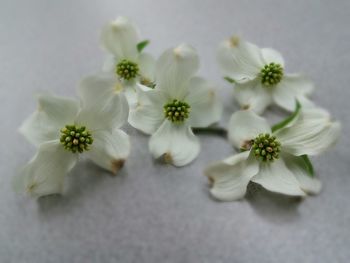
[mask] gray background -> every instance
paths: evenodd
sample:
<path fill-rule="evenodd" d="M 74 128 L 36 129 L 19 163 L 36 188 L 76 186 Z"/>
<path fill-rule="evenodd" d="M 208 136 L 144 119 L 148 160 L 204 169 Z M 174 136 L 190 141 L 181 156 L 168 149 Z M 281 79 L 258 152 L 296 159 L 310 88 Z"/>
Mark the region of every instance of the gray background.
<path fill-rule="evenodd" d="M 290 1 L 211 1 L 207 0 L 145 1 L 14 1 L 0 1 L 0 116 L 1 120 L 0 235 L 0 262 L 211 262 L 349 262 L 350 250 L 350 209 L 349 205 L 350 175 L 349 107 L 350 87 L 350 4 L 349 0 L 319 1 L 294 0 Z M 125 167 L 116 178 L 88 162 L 80 162 L 67 179 L 66 193 L 63 197 L 51 196 L 37 201 L 13 194 L 10 182 L 17 169 L 32 157 L 35 151 L 16 131 L 21 122 L 36 108 L 33 93 L 42 90 L 49 90 L 61 95 L 75 96 L 75 88 L 81 77 L 99 70 L 104 57 L 99 45 L 99 32 L 102 25 L 118 15 L 128 15 L 138 24 L 143 37 L 153 41 L 147 50 L 157 56 L 166 48 L 186 41 L 196 47 L 201 57 L 201 74 L 218 85 L 225 107 L 223 126 L 237 106 L 232 102 L 231 89 L 222 79 L 215 60 L 215 51 L 219 42 L 232 34 L 237 34 L 261 46 L 271 46 L 282 52 L 287 60 L 287 72 L 306 72 L 316 82 L 317 88 L 313 97 L 318 104 L 326 108 L 343 123 L 343 135 L 336 148 L 314 160 L 315 167 L 324 184 L 322 194 L 302 201 L 268 193 L 261 190 L 253 191 L 244 201 L 229 203 L 220 203 L 209 198 L 207 180 L 202 174 L 203 167 L 210 161 L 224 158 L 234 151 L 223 138 L 212 136 L 201 136 L 202 150 L 197 160 L 190 165 L 180 169 L 154 162 L 147 150 L 148 138 L 127 126 L 132 138 L 132 152 Z M 281 117 L 283 112 L 273 110 L 267 113 L 274 121 Z"/>

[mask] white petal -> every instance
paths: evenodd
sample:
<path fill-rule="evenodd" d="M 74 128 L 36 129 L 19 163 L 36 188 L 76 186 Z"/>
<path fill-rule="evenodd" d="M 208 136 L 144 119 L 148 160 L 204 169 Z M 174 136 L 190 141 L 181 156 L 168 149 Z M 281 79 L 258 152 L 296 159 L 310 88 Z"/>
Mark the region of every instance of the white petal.
<path fill-rule="evenodd" d="M 231 116 L 228 127 L 228 137 L 230 141 L 236 148 L 243 149 L 249 149 L 251 140 L 252 140 L 261 133 L 271 133 L 271 129 L 269 125 L 265 119 L 259 116 L 252 111 L 248 110 L 241 110 L 236 112 Z"/>
<path fill-rule="evenodd" d="M 322 186 L 320 180 L 314 176 L 310 175 L 306 164 L 302 157 L 292 155 L 284 153 L 283 158 L 287 167 L 294 175 L 298 181 L 301 189 L 305 192 L 309 194 L 318 194 L 320 191 Z"/>
<path fill-rule="evenodd" d="M 42 143 L 48 141 L 59 138 L 60 130 L 63 127 L 59 127 L 54 121 L 49 118 L 45 112 L 37 110 L 23 122 L 19 129 L 19 132 L 32 144 L 37 147 Z"/>
<path fill-rule="evenodd" d="M 105 87 L 105 92 L 98 97 L 100 95 L 96 95 L 96 99 L 97 100 L 93 101 L 93 97 L 99 87 L 100 86 L 95 86 L 96 89 L 93 88 L 94 84 L 101 83 L 101 88 L 103 84 L 100 80 L 95 79 L 95 80 L 90 82 L 80 89 L 82 96 L 86 102 L 77 117 L 75 123 L 82 126 L 86 126 L 88 130 L 92 131 L 95 130 L 107 130 L 111 131 L 115 128 L 121 127 L 126 121 L 128 117 L 129 107 L 124 93 L 114 93 L 110 92 L 109 87 Z M 105 83 L 107 86 L 108 82 Z"/>
<path fill-rule="evenodd" d="M 62 193 L 64 184 L 64 179 L 67 173 L 73 168 L 77 161 L 78 155 L 65 150 L 58 140 L 52 141 L 41 144 L 36 155 L 34 157 L 22 170 L 20 175 L 16 176 L 13 181 L 13 186 L 15 191 L 21 193 L 27 193 L 34 197 L 38 197 L 51 194 Z"/>
<path fill-rule="evenodd" d="M 314 108 L 316 107 L 315 103 L 308 98 L 309 97 L 303 96 L 299 96 L 298 98 L 298 102 L 301 104 L 304 109 L 309 108 Z"/>
<path fill-rule="evenodd" d="M 261 50 L 263 58 L 266 64 L 275 63 L 279 64 L 284 68 L 285 63 L 283 57 L 280 52 L 277 51 L 273 49 L 269 48 L 262 48 Z"/>
<path fill-rule="evenodd" d="M 127 117 L 128 111 L 126 110 L 120 110 L 123 109 L 127 109 L 126 105 L 128 104 L 130 108 L 135 105 L 137 101 L 137 95 L 135 81 L 122 82 L 118 79 L 114 73 L 103 72 L 84 78 L 79 85 L 79 95 L 81 98 L 83 106 L 87 108 L 96 106 L 94 107 L 99 107 L 100 104 L 104 105 L 108 103 L 115 103 L 115 101 L 110 99 L 118 95 L 121 100 L 120 105 L 121 109 L 118 111 L 124 114 L 119 114 L 115 115 L 116 121 L 119 128 L 124 122 Z"/>
<path fill-rule="evenodd" d="M 323 152 L 335 144 L 339 136 L 341 127 L 339 122 L 332 122 L 331 118 L 327 112 L 318 108 L 311 108 L 309 109 L 302 109 L 300 115 L 295 123 L 291 126 L 277 131 L 275 135 L 277 136 L 282 145 L 282 150 L 298 156 L 303 154 L 312 155 L 316 155 Z"/>
<path fill-rule="evenodd" d="M 38 108 L 43 111 L 47 114 L 49 118 L 55 120 L 59 125 L 66 124 L 72 121 L 76 116 L 79 108 L 78 101 L 64 97 L 59 96 L 47 95 L 38 95 Z"/>
<path fill-rule="evenodd" d="M 138 96 L 138 88 L 139 90 L 138 84 L 134 81 L 131 82 L 123 84 L 124 88 L 124 94 L 128 103 L 129 107 L 129 110 L 134 108 L 137 106 Z"/>
<path fill-rule="evenodd" d="M 105 99 L 114 95 L 118 93 L 123 90 L 122 84 L 118 79 L 115 74 L 107 73 L 100 73 L 83 78 L 79 85 L 78 90 L 79 96 L 82 102 L 83 107 L 87 107 L 92 104 L 96 103 L 96 101 L 100 101 L 101 99 Z"/>
<path fill-rule="evenodd" d="M 156 158 L 164 157 L 165 161 L 172 164 L 176 166 L 183 166 L 190 163 L 198 156 L 200 149 L 200 144 L 198 138 L 196 138 L 191 129 L 186 123 L 182 124 L 175 124 L 165 119 L 163 123 L 160 127 L 152 136 L 149 143 L 149 148 L 155 159 Z"/>
<path fill-rule="evenodd" d="M 120 81 L 114 74 L 106 73 L 100 73 L 95 75 L 89 76 L 82 80 L 79 86 L 79 94 L 83 105 L 83 109 L 88 108 L 95 108 L 99 109 L 100 107 L 107 108 L 109 103 L 111 108 L 116 107 L 113 112 L 118 112 L 112 116 L 114 116 L 113 122 L 115 127 L 119 128 L 125 123 L 128 117 L 129 107 L 128 108 L 129 87 L 124 86 Z M 132 93 L 137 93 L 131 89 Z"/>
<path fill-rule="evenodd" d="M 101 40 L 103 47 L 114 55 L 119 59 L 128 59 L 136 62 L 138 52 L 136 47 L 139 39 L 138 34 L 136 26 L 126 17 L 118 17 L 116 20 L 112 21 L 103 27 L 101 36 Z"/>
<path fill-rule="evenodd" d="M 252 110 L 258 114 L 260 114 L 264 112 L 266 108 L 270 105 L 272 101 L 272 97 L 271 92 L 268 88 L 264 87 L 259 80 L 255 80 L 240 84 L 236 84 L 234 88 L 234 96 L 235 98 L 242 108 Z"/>
<path fill-rule="evenodd" d="M 31 143 L 36 146 L 37 146 L 46 141 L 57 139 L 59 136 L 61 128 L 68 124 L 72 124 L 77 114 L 78 110 L 78 103 L 74 100 L 58 96 L 48 95 L 38 95 L 38 107 L 37 111 L 33 113 L 30 117 L 26 119 L 19 129 L 19 132 Z"/>
<path fill-rule="evenodd" d="M 146 91 L 150 91 L 154 89 L 155 88 L 150 88 L 150 87 L 140 83 L 135 84 L 137 85 L 137 90 Z"/>
<path fill-rule="evenodd" d="M 282 80 L 273 90 L 273 98 L 275 103 L 279 106 L 289 111 L 293 111 L 295 107 L 295 100 L 299 100 L 303 107 L 303 102 L 305 101 L 304 97 L 312 93 L 314 87 L 314 83 L 304 76 L 295 74 L 293 75 L 285 75 Z"/>
<path fill-rule="evenodd" d="M 222 112 L 222 105 L 215 91 L 215 87 L 202 78 L 195 77 L 190 80 L 189 87 L 189 92 L 185 99 L 185 101 L 189 103 L 191 109 L 188 121 L 191 127 L 206 127 L 220 120 Z"/>
<path fill-rule="evenodd" d="M 299 183 L 291 171 L 287 169 L 285 164 L 281 158 L 272 162 L 267 163 L 261 162 L 260 166 L 260 170 L 258 174 L 252 178 L 252 181 L 261 185 L 266 189 L 270 191 L 288 195 L 297 196 L 304 196 L 305 194 L 299 186 Z"/>
<path fill-rule="evenodd" d="M 106 53 L 106 57 L 102 67 L 102 71 L 104 72 L 111 73 L 115 74 L 116 68 L 116 66 L 118 62 L 117 58 L 113 55 L 108 53 L 107 55 Z"/>
<path fill-rule="evenodd" d="M 156 73 L 157 89 L 163 89 L 171 96 L 175 99 L 181 99 L 185 95 L 186 91 L 186 85 L 191 77 L 196 73 L 199 67 L 199 59 L 195 49 L 188 45 L 182 44 L 175 48 L 169 49 L 164 52 L 160 57 L 157 62 L 156 67 Z"/>
<path fill-rule="evenodd" d="M 152 55 L 144 52 L 139 56 L 139 64 L 140 72 L 141 76 L 151 82 L 154 82 L 155 80 L 155 70 L 156 62 Z"/>
<path fill-rule="evenodd" d="M 110 171 L 115 174 L 123 165 L 126 159 L 130 152 L 130 144 L 129 137 L 126 133 L 119 129 L 115 129 L 112 133 L 107 131 L 98 131 L 93 133 L 93 138 L 94 140 L 89 151 L 86 152 L 87 156 L 95 163 L 101 167 L 105 169 Z"/>
<path fill-rule="evenodd" d="M 236 37 L 233 37 L 229 40 L 225 41 L 221 43 L 218 49 L 217 56 L 218 62 L 225 75 L 227 75 L 235 80 L 235 81 L 240 83 L 255 79 L 258 75 L 264 64 L 262 56 L 261 51 L 256 45 L 240 40 Z"/>
<path fill-rule="evenodd" d="M 157 90 L 143 91 L 139 91 L 137 105 L 135 109 L 131 109 L 128 121 L 134 128 L 138 129 L 147 134 L 152 134 L 160 127 L 164 120 L 164 111 L 163 106 L 167 103 L 167 99 L 162 91 Z"/>
<path fill-rule="evenodd" d="M 249 151 L 245 151 L 219 162 L 213 164 L 206 168 L 204 172 L 205 174 L 213 184 L 210 191 L 213 196 L 217 199 L 223 201 L 233 201 L 238 199 L 243 198 L 246 192 L 247 186 L 252 177 L 258 173 L 259 169 L 259 163 L 255 159 L 255 158 L 252 154 L 251 156 Z"/>

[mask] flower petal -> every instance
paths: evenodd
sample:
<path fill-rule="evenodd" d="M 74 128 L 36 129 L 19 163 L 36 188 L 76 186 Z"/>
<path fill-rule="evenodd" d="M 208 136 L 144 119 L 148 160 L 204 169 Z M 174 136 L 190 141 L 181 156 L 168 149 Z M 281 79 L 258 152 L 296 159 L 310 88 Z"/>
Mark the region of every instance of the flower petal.
<path fill-rule="evenodd" d="M 101 167 L 105 169 L 110 171 L 115 174 L 123 165 L 126 159 L 130 152 L 130 142 L 129 137 L 126 133 L 119 129 L 115 129 L 112 133 L 108 131 L 98 131 L 93 133 L 93 138 L 94 140 L 89 151 L 85 152 L 88 158 Z"/>
<path fill-rule="evenodd" d="M 245 151 L 219 162 L 213 164 L 207 167 L 204 172 L 205 174 L 213 184 L 210 191 L 213 196 L 217 199 L 223 201 L 233 201 L 238 199 L 243 198 L 246 192 L 247 186 L 252 177 L 258 173 L 259 169 L 259 164 L 253 155 L 250 155 L 250 151 Z"/>
<path fill-rule="evenodd" d="M 131 109 L 128 121 L 134 128 L 138 129 L 147 134 L 152 134 L 160 127 L 164 120 L 164 111 L 163 107 L 167 100 L 167 99 L 163 92 L 158 90 L 142 91 L 140 90 L 138 94 L 138 100 L 137 105 L 135 109 Z"/>
<path fill-rule="evenodd" d="M 163 156 L 165 161 L 172 164 L 176 166 L 183 166 L 191 162 L 198 156 L 200 149 L 200 144 L 198 138 L 196 138 L 191 129 L 187 124 L 175 124 L 165 119 L 163 123 L 160 127 L 151 137 L 149 144 L 150 150 L 154 157 L 155 158 L 159 158 Z"/>
<path fill-rule="evenodd" d="M 139 59 L 139 63 L 141 78 L 145 79 L 151 82 L 154 82 L 155 80 L 155 70 L 156 62 L 153 56 L 148 53 L 144 53 L 144 52 L 140 54 Z"/>
<path fill-rule="evenodd" d="M 131 82 L 122 84 L 124 85 L 124 94 L 128 103 L 129 107 L 129 111 L 137 106 L 138 96 L 138 90 L 139 88 L 135 81 Z"/>
<path fill-rule="evenodd" d="M 341 126 L 339 122 L 332 122 L 329 113 L 322 109 L 318 108 L 309 108 L 303 109 L 295 123 L 289 127 L 279 130 L 275 133 L 282 145 L 282 150 L 291 154 L 299 156 L 304 154 L 311 155 L 316 155 L 322 153 L 336 143 L 340 133 Z"/>
<path fill-rule="evenodd" d="M 118 62 L 117 58 L 113 55 L 108 53 L 107 55 L 106 53 L 106 57 L 103 64 L 102 69 L 103 72 L 111 73 L 115 74 L 116 70 L 116 66 Z"/>
<path fill-rule="evenodd" d="M 182 44 L 175 48 L 168 49 L 161 55 L 157 62 L 156 67 L 156 74 L 157 88 L 165 91 L 171 96 L 175 99 L 182 99 L 186 92 L 186 85 L 191 77 L 196 73 L 199 67 L 199 59 L 197 53 L 194 48 L 186 44 Z"/>
<path fill-rule="evenodd" d="M 40 110 L 37 110 L 23 122 L 19 129 L 19 133 L 20 133 L 32 144 L 37 147 L 42 143 L 48 141 L 55 139 L 59 137 L 61 127 L 60 127 L 52 120 L 48 117 L 46 113 Z"/>
<path fill-rule="evenodd" d="M 295 101 L 298 99 L 302 106 L 304 105 L 305 97 L 311 94 L 314 88 L 314 84 L 309 79 L 302 75 L 295 74 L 293 75 L 285 75 L 280 83 L 274 88 L 272 93 L 274 102 L 279 106 L 289 111 L 293 111 L 295 106 Z"/>
<path fill-rule="evenodd" d="M 41 144 L 37 153 L 31 161 L 22 169 L 22 173 L 14 178 L 13 183 L 14 190 L 19 193 L 27 193 L 34 197 L 38 197 L 51 194 L 62 193 L 64 184 L 64 179 L 67 173 L 73 168 L 77 161 L 78 155 L 65 150 L 58 140 L 51 141 Z"/>
<path fill-rule="evenodd" d="M 104 105 L 107 101 L 111 102 L 109 97 L 117 96 L 121 96 L 121 93 L 125 94 L 126 100 L 130 107 L 134 106 L 137 101 L 137 86 L 135 80 L 129 81 L 120 81 L 114 73 L 102 72 L 97 74 L 86 77 L 82 80 L 79 86 L 78 91 L 80 97 L 82 102 L 83 106 L 89 107 L 93 104 L 103 103 Z"/>
<path fill-rule="evenodd" d="M 260 80 L 251 81 L 241 84 L 236 84 L 234 88 L 234 97 L 243 109 L 250 109 L 259 114 L 263 113 L 267 107 L 271 104 L 272 100 L 271 92 L 261 84 Z"/>
<path fill-rule="evenodd" d="M 99 93 L 92 87 L 102 80 L 95 80 L 84 86 L 81 90 L 82 96 L 86 102 L 78 115 L 75 122 L 79 125 L 86 126 L 88 130 L 107 130 L 111 131 L 115 128 L 121 127 L 126 121 L 128 117 L 129 108 L 128 103 L 124 94 L 122 93 L 111 93 L 108 87 L 104 87 L 105 91 L 98 97 L 100 95 L 96 95 L 96 99 L 97 100 L 93 101 L 93 95 Z M 94 87 L 97 89 L 103 86 L 101 83 L 101 86 Z M 108 82 L 105 83 L 107 86 Z"/>
<path fill-rule="evenodd" d="M 53 140 L 59 138 L 60 130 L 62 128 L 67 124 L 71 124 L 76 116 L 78 112 L 78 103 L 74 100 L 58 96 L 50 95 L 45 95 L 43 94 L 38 96 L 38 107 L 37 111 L 33 113 L 30 117 L 26 119 L 19 129 L 19 132 L 31 143 L 36 146 L 38 146 L 42 143 L 46 141 Z"/>
<path fill-rule="evenodd" d="M 283 158 L 287 167 L 294 175 L 299 183 L 301 189 L 305 192 L 309 194 L 318 194 L 320 191 L 322 186 L 320 180 L 317 178 L 309 174 L 308 168 L 304 161 L 302 157 L 296 156 L 291 155 L 286 153 L 283 153 Z"/>
<path fill-rule="evenodd" d="M 285 63 L 283 57 L 280 52 L 277 51 L 273 49 L 269 48 L 262 48 L 261 50 L 263 58 L 266 64 L 275 63 L 279 64 L 284 68 Z"/>
<path fill-rule="evenodd" d="M 110 99 L 111 97 L 118 96 L 121 101 L 119 105 L 122 109 L 126 109 L 126 103 L 131 107 L 135 105 L 137 101 L 137 95 L 135 82 L 122 83 L 114 74 L 106 73 L 100 73 L 95 75 L 89 76 L 83 79 L 80 84 L 79 89 L 79 94 L 83 103 L 83 107 L 91 107 L 92 105 L 102 103 L 103 105 L 109 103 L 114 103 L 115 101 Z M 125 111 L 118 111 L 124 113 L 115 115 L 116 119 L 116 122 L 120 123 L 118 127 L 122 125 L 127 117 L 128 111 L 124 110 Z"/>
<path fill-rule="evenodd" d="M 83 78 L 78 87 L 78 93 L 82 103 L 83 107 L 87 107 L 92 104 L 93 104 L 102 99 L 106 99 L 106 97 L 110 97 L 118 93 L 123 89 L 122 85 L 118 79 L 115 74 L 113 74 L 102 72 L 103 73 L 98 73 L 94 75 L 86 76 L 88 77 Z"/>
<path fill-rule="evenodd" d="M 252 140 L 261 133 L 271 133 L 271 129 L 269 125 L 265 119 L 259 116 L 252 111 L 248 110 L 241 110 L 236 112 L 231 116 L 228 127 L 228 137 L 230 141 L 236 148 L 249 150 L 251 141 Z"/>
<path fill-rule="evenodd" d="M 139 40 L 138 31 L 136 27 L 128 18 L 124 17 L 118 17 L 118 18 L 105 25 L 102 30 L 101 39 L 102 44 L 105 49 L 110 52 L 114 55 L 119 59 L 128 59 L 136 62 L 138 54 L 137 47 L 136 47 Z"/>
<path fill-rule="evenodd" d="M 286 166 L 283 160 L 279 159 L 269 163 L 262 162 L 260 165 L 260 170 L 258 174 L 252 178 L 252 181 L 261 185 L 266 189 L 270 191 L 279 193 L 287 195 L 298 196 L 304 196 L 305 194 L 299 186 L 299 183 L 293 174 Z"/>
<path fill-rule="evenodd" d="M 222 113 L 222 105 L 215 91 L 215 87 L 202 78 L 198 77 L 194 77 L 190 80 L 189 87 L 189 92 L 185 99 L 189 104 L 191 108 L 189 119 L 189 123 L 191 127 L 206 127 L 214 123 L 219 121 Z"/>
<path fill-rule="evenodd" d="M 240 83 L 255 79 L 264 65 L 262 54 L 260 49 L 255 45 L 245 41 L 241 40 L 237 37 L 232 37 L 232 38 L 221 43 L 218 49 L 217 56 L 218 62 L 225 75 L 227 75 L 233 79 L 237 82 Z"/>

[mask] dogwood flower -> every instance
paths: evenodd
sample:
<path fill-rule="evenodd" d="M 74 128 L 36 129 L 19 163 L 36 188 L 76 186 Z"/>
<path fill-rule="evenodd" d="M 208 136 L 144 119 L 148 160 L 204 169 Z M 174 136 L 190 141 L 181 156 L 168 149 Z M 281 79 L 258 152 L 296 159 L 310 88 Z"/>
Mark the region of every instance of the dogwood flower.
<path fill-rule="evenodd" d="M 13 181 L 14 187 L 17 192 L 23 192 L 35 197 L 58 193 L 62 193 L 65 176 L 75 165 L 81 153 L 83 153 L 96 164 L 103 168 L 115 173 L 121 168 L 126 158 L 129 154 L 130 147 L 128 135 L 118 128 L 126 121 L 128 114 L 128 108 L 124 107 L 127 103 L 124 95 L 111 98 L 111 103 L 107 106 L 97 103 L 80 108 L 78 103 L 74 100 L 62 97 L 50 95 L 39 95 L 38 100 L 39 108 L 22 125 L 19 130 L 26 138 L 30 142 L 38 147 L 37 152 L 33 158 L 23 168 L 20 175 L 16 176 Z"/>
<path fill-rule="evenodd" d="M 300 74 L 286 74 L 284 60 L 281 54 L 276 50 L 269 48 L 260 48 L 253 44 L 239 39 L 238 37 L 233 37 L 220 44 L 217 55 L 218 62 L 223 72 L 227 75 L 226 79 L 234 83 L 234 97 L 243 109 L 251 109 L 260 115 L 270 104 L 275 104 L 288 111 L 293 111 L 296 99 L 304 106 L 313 106 L 313 103 L 306 97 L 313 91 L 314 87 L 313 83 L 306 77 Z"/>
<path fill-rule="evenodd" d="M 297 110 L 293 116 L 271 129 L 266 120 L 250 110 L 242 110 L 233 114 L 229 123 L 229 139 L 234 146 L 245 151 L 211 165 L 205 170 L 205 174 L 212 183 L 211 194 L 219 200 L 228 201 L 240 199 L 245 195 L 247 186 L 250 181 L 259 184 L 269 191 L 294 196 L 303 196 L 307 194 L 317 194 L 321 189 L 321 182 L 313 175 L 313 169 L 308 157 L 322 153 L 335 143 L 339 135 L 341 125 L 337 122 L 332 122 L 328 113 L 320 108 L 312 108 L 305 110 Z"/>
<path fill-rule="evenodd" d="M 222 106 L 215 93 L 214 87 L 202 78 L 194 76 L 199 67 L 199 60 L 196 51 L 188 45 L 182 44 L 175 48 L 169 49 L 164 52 L 158 60 L 156 64 L 156 74 L 157 84 L 156 89 L 145 92 L 140 92 L 140 94 L 136 108 L 130 110 L 129 123 L 134 127 L 146 133 L 152 135 L 149 142 L 149 148 L 154 158 L 158 158 L 163 157 L 165 161 L 176 166 L 182 166 L 187 164 L 196 158 L 200 150 L 200 143 L 193 133 L 191 127 L 205 127 L 219 120 L 222 112 Z"/>
<path fill-rule="evenodd" d="M 137 27 L 126 17 L 118 17 L 118 18 L 105 25 L 103 28 L 101 36 L 101 42 L 103 47 L 109 54 L 103 68 L 104 73 L 96 74 L 85 79 L 85 83 L 91 82 L 96 84 L 107 80 L 111 83 L 113 83 L 113 90 L 117 93 L 124 91 L 130 105 L 134 105 L 136 101 L 138 87 L 140 87 L 147 90 L 153 88 L 155 84 L 154 72 L 155 62 L 154 58 L 149 54 L 141 51 L 148 43 L 148 41 L 140 41 Z M 100 87 L 93 87 L 97 89 Z"/>

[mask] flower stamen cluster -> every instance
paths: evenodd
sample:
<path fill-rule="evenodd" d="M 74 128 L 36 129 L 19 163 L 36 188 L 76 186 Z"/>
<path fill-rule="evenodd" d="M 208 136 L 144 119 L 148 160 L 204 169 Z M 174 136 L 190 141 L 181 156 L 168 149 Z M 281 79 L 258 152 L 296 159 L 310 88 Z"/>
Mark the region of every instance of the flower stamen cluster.
<path fill-rule="evenodd" d="M 67 125 L 62 129 L 61 130 L 61 134 L 60 141 L 62 145 L 63 145 L 65 149 L 74 153 L 78 152 L 81 153 L 85 150 L 89 150 L 89 146 L 93 143 L 93 139 L 91 133 L 83 126 L 80 127 L 75 125 Z"/>
<path fill-rule="evenodd" d="M 272 63 L 265 65 L 261 70 L 261 81 L 263 85 L 269 87 L 269 86 L 273 86 L 279 83 L 281 80 L 283 76 L 283 69 L 281 65 L 272 62 Z"/>
<path fill-rule="evenodd" d="M 137 64 L 131 61 L 124 59 L 117 64 L 116 69 L 116 73 L 121 79 L 128 80 L 134 79 L 138 74 L 139 72 L 139 68 Z"/>
<path fill-rule="evenodd" d="M 272 161 L 279 158 L 279 155 L 281 143 L 277 141 L 275 136 L 271 136 L 271 135 L 267 133 L 265 134 L 259 134 L 254 140 L 252 147 L 253 152 L 257 158 L 264 162 L 271 161 Z"/>
<path fill-rule="evenodd" d="M 165 118 L 166 118 L 171 121 L 177 123 L 182 122 L 189 117 L 190 110 L 190 106 L 185 102 L 174 99 L 174 100 L 164 105 L 164 112 Z"/>

